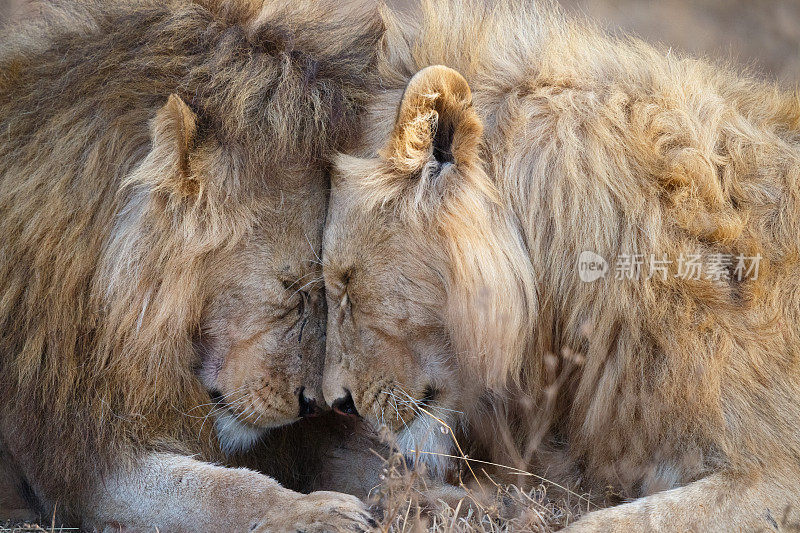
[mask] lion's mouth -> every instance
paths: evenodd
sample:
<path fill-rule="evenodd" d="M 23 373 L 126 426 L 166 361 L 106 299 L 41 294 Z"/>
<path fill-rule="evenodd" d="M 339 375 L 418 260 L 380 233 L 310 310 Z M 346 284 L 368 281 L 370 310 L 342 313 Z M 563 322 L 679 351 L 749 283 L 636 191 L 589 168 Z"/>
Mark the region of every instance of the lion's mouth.
<path fill-rule="evenodd" d="M 287 415 L 283 418 L 275 415 L 267 416 L 263 413 L 259 413 L 252 409 L 244 411 L 237 409 L 235 405 L 229 405 L 220 394 L 214 401 L 214 407 L 212 413 L 215 419 L 214 424 L 220 445 L 224 453 L 228 455 L 247 451 L 260 441 L 269 430 L 275 428 L 290 424 L 297 421 L 300 417 Z"/>
<path fill-rule="evenodd" d="M 437 402 L 441 396 L 441 390 L 431 384 L 429 384 L 424 387 L 421 395 L 417 396 L 413 395 L 398 387 L 393 391 L 386 392 L 387 404 L 381 407 L 384 414 L 384 420 L 391 420 L 393 417 L 397 423 L 397 430 L 407 427 L 407 425 L 418 418 L 438 418 L 433 413 L 439 410 Z"/>
<path fill-rule="evenodd" d="M 422 393 L 411 394 L 399 386 L 395 386 L 378 394 L 373 404 L 366 408 L 363 414 L 378 432 L 387 430 L 396 435 L 406 430 L 420 418 L 427 423 L 438 424 L 443 415 L 451 410 L 439 406 L 439 401 L 442 396 L 442 390 L 432 385 L 428 385 L 422 388 Z M 345 406 L 333 406 L 341 414 L 354 414 L 344 409 Z"/>

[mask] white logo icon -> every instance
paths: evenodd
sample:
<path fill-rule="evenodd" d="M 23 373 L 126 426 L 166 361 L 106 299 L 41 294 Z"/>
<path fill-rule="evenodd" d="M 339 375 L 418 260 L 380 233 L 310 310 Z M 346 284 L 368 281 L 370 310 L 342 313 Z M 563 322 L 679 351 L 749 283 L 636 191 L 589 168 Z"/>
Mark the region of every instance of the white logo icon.
<path fill-rule="evenodd" d="M 593 252 L 589 251 L 582 251 L 578 259 L 578 272 L 580 279 L 584 282 L 592 282 L 600 278 L 605 277 L 609 269 L 608 264 L 604 258 Z"/>

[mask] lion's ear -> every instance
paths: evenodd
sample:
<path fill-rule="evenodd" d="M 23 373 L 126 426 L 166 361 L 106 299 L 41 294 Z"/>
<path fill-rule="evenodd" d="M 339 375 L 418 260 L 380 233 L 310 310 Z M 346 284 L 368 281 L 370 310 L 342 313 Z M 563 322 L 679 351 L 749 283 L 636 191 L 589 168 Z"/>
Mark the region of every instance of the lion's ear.
<path fill-rule="evenodd" d="M 431 164 L 438 170 L 447 164 L 463 165 L 470 164 L 477 158 L 477 147 L 482 131 L 482 125 L 472 105 L 471 91 L 465 78 L 455 70 L 441 65 L 425 67 L 412 77 L 405 90 L 391 137 L 382 154 L 400 173 L 415 175 Z"/>
<path fill-rule="evenodd" d="M 197 179 L 192 173 L 189 162 L 190 153 L 196 137 L 197 129 L 197 117 L 178 95 L 171 94 L 166 103 L 157 113 L 151 125 L 152 147 L 150 156 L 158 168 L 158 188 L 165 189 L 185 195 L 193 195 L 197 193 L 199 186 Z"/>

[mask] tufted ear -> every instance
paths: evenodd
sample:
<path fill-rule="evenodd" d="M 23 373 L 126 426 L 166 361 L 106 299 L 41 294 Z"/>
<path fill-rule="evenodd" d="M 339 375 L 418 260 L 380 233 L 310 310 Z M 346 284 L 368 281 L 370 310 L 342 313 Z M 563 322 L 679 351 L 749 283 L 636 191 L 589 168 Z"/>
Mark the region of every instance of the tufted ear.
<path fill-rule="evenodd" d="M 172 93 L 166 103 L 157 113 L 151 124 L 152 148 L 149 157 L 158 169 L 153 178 L 157 179 L 156 188 L 179 194 L 183 196 L 196 196 L 200 189 L 200 182 L 191 170 L 189 158 L 197 134 L 197 117 L 178 95 Z"/>
<path fill-rule="evenodd" d="M 464 166 L 473 164 L 478 157 L 477 148 L 482 131 L 482 125 L 472 105 L 471 91 L 465 78 L 455 70 L 441 65 L 435 65 L 423 69 L 413 76 L 405 90 L 391 137 L 381 155 L 390 162 L 396 170 L 405 175 L 420 175 L 426 168 L 433 172 L 439 172 L 449 164 Z"/>

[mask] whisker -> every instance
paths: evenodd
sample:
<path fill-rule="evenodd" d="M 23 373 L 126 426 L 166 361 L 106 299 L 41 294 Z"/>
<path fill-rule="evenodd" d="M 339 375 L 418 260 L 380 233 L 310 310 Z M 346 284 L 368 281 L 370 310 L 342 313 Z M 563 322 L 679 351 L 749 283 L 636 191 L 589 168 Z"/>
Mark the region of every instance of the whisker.
<path fill-rule="evenodd" d="M 242 396 L 233 401 L 219 406 L 215 409 L 210 410 L 203 418 L 200 428 L 198 436 L 202 435 L 203 430 L 206 422 L 209 418 L 218 414 L 218 413 L 231 410 L 231 407 L 234 407 L 241 403 L 247 396 L 247 391 L 242 392 Z"/>
<path fill-rule="evenodd" d="M 316 274 L 316 272 L 310 272 L 308 273 L 303 275 L 298 278 L 291 284 L 286 288 L 290 289 L 295 285 L 301 281 L 309 276 Z"/>
<path fill-rule="evenodd" d="M 187 414 L 196 409 L 212 405 L 216 406 L 223 402 L 223 401 L 231 396 L 240 392 L 248 387 L 248 385 L 244 385 L 237 388 L 225 395 L 221 396 L 216 400 L 211 402 L 198 405 L 191 408 L 183 414 Z"/>
<path fill-rule="evenodd" d="M 307 283 L 295 291 L 292 295 L 293 296 L 304 289 L 310 285 L 311 285 L 318 282 L 323 281 L 324 278 L 320 277 L 321 278 L 316 278 Z"/>
<path fill-rule="evenodd" d="M 391 391 L 383 391 L 383 393 L 387 395 L 391 401 L 391 404 L 395 412 L 396 416 L 401 422 L 406 429 L 410 431 L 410 429 L 407 424 L 405 420 L 400 413 L 400 411 L 397 406 L 399 398 Z"/>
<path fill-rule="evenodd" d="M 310 240 L 307 235 L 304 235 L 316 259 L 319 263 L 320 265 L 322 264 L 322 260 L 317 253 L 310 241 Z"/>

